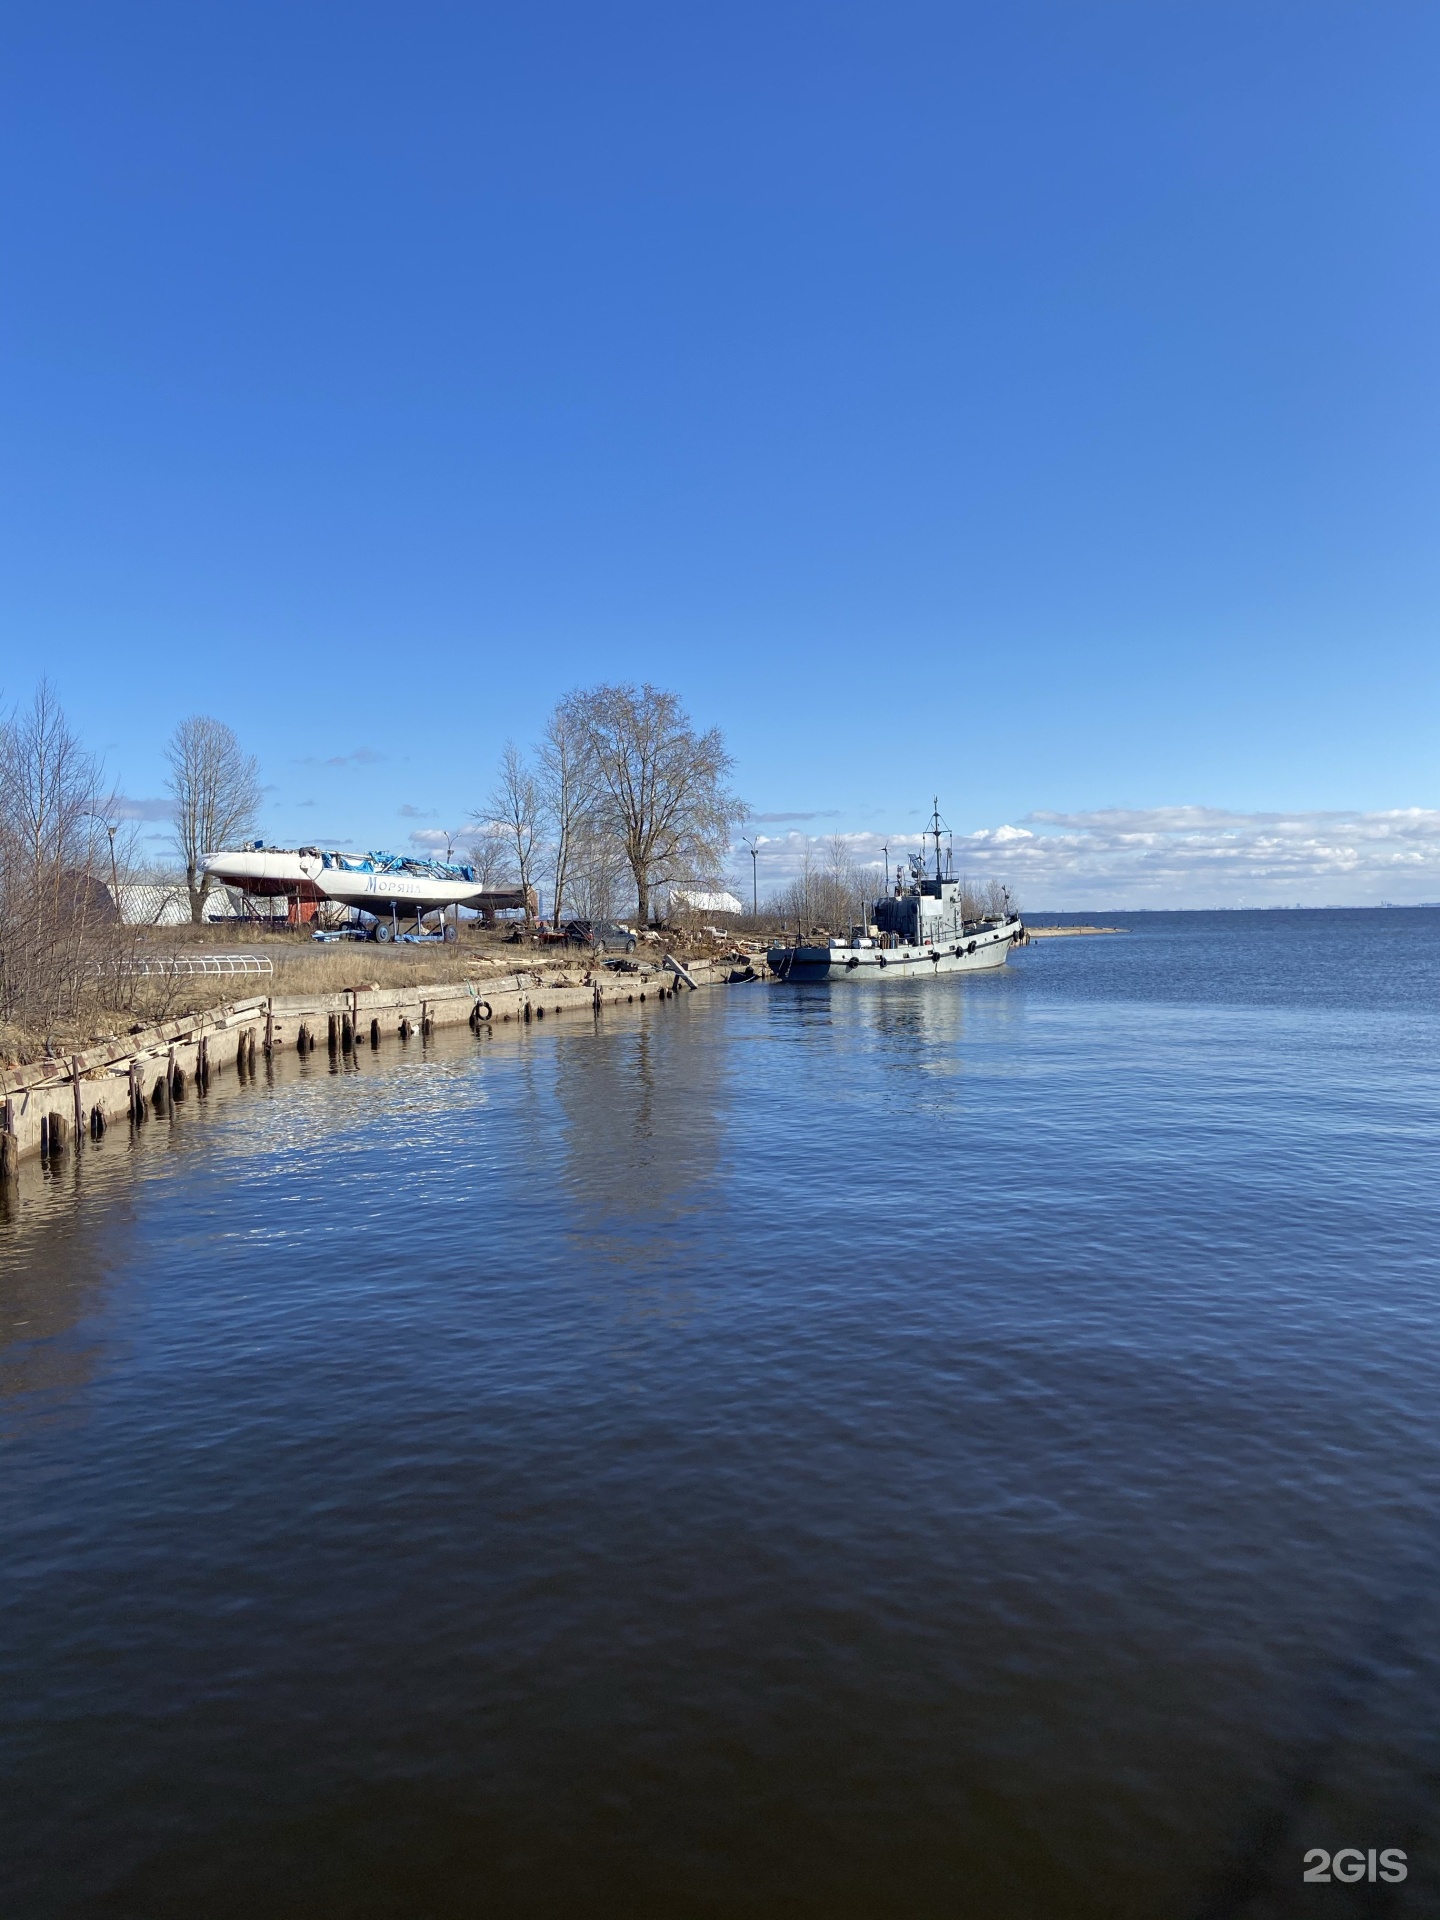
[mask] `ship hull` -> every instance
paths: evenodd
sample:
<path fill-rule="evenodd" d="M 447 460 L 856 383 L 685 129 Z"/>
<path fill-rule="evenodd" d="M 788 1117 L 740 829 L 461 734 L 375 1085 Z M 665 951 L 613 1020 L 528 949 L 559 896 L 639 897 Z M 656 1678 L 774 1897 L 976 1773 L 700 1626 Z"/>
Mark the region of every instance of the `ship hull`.
<path fill-rule="evenodd" d="M 318 856 L 309 856 L 290 850 L 246 848 L 242 850 L 230 850 L 210 855 L 204 861 L 205 870 L 212 878 L 249 896 L 260 898 L 292 898 L 309 903 L 319 903 L 326 897 L 315 881 L 322 867 Z"/>
<path fill-rule="evenodd" d="M 319 878 L 318 884 L 327 898 L 339 905 L 373 914 L 389 912 L 392 906 L 404 913 L 437 911 L 452 906 L 475 907 L 485 890 L 475 885 L 453 885 L 395 872 L 366 872 L 326 869 Z"/>
<path fill-rule="evenodd" d="M 474 882 L 357 863 L 345 866 L 315 850 L 247 849 L 221 851 L 206 857 L 205 869 L 217 880 L 247 894 L 262 897 L 289 897 L 308 904 L 330 903 L 385 918 L 393 911 L 408 917 L 458 906 L 484 913 L 526 909 L 528 896 L 518 889 L 493 889 Z"/>
<path fill-rule="evenodd" d="M 902 945 L 893 947 L 836 945 L 772 946 L 766 959 L 772 973 L 784 981 L 877 981 L 989 970 L 1003 966 L 1013 945 L 1025 936 L 1019 920 L 957 940 L 920 947 Z"/>

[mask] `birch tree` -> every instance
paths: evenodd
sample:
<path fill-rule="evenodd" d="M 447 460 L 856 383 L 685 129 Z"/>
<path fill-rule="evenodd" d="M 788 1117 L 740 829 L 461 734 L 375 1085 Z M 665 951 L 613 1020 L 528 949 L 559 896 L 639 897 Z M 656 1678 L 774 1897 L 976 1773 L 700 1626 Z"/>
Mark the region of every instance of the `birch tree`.
<path fill-rule="evenodd" d="M 537 752 L 540 795 L 552 837 L 553 915 L 555 926 L 562 924 L 566 899 L 575 875 L 577 859 L 592 850 L 599 780 L 587 733 L 564 701 L 552 713 Z"/>
<path fill-rule="evenodd" d="M 527 925 L 533 921 L 532 890 L 540 834 L 541 800 L 538 782 L 513 741 L 506 743 L 497 780 L 482 816 L 500 831 L 513 858 L 514 868 L 525 902 L 525 918 Z"/>
<path fill-rule="evenodd" d="M 99 873 L 106 864 L 104 817 L 112 802 L 102 788 L 99 764 L 72 732 L 50 684 L 42 680 L 28 709 L 0 722 L 0 1015 L 48 1032 L 52 1023 L 78 1005 L 95 939 L 117 910 Z"/>
<path fill-rule="evenodd" d="M 170 772 L 167 785 L 175 804 L 175 843 L 184 863 L 192 923 L 203 921 L 205 899 L 214 884 L 203 868 L 203 857 L 253 834 L 261 799 L 257 761 L 245 753 L 230 726 L 209 716 L 195 715 L 180 722 L 166 751 Z"/>
<path fill-rule="evenodd" d="M 622 896 L 628 869 L 624 854 L 607 812 L 599 808 L 581 817 L 573 838 L 566 882 L 574 917 L 584 920 L 612 920 L 623 911 Z"/>
<path fill-rule="evenodd" d="M 487 891 L 498 891 L 516 884 L 502 828 L 492 822 L 484 827 L 478 839 L 470 850 L 470 861 L 480 887 Z"/>

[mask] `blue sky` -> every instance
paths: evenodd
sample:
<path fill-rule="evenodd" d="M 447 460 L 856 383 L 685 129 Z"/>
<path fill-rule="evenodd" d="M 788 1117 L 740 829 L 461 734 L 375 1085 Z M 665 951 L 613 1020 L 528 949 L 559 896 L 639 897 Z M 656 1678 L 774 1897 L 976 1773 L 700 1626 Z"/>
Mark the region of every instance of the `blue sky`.
<path fill-rule="evenodd" d="M 226 717 L 263 761 L 267 838 L 392 844 L 459 824 L 483 802 L 504 739 L 531 740 L 559 693 L 602 678 L 657 678 L 730 739 L 740 790 L 780 835 L 913 832 L 933 793 L 985 860 L 1008 825 L 1058 856 L 1031 868 L 1030 904 L 1088 904 L 1138 883 L 1126 833 L 1214 839 L 1216 859 L 1151 880 L 1148 899 L 1233 898 L 1226 840 L 1329 849 L 1247 877 L 1251 896 L 1440 899 L 1437 132 L 1434 6 L 1319 0 L 950 5 L 293 5 L 11 9 L 1 62 L 0 691 L 13 700 L 48 670 L 73 718 L 137 801 L 160 794 L 164 738 L 192 710 Z M 1388 836 L 1374 821 L 1401 820 L 1398 866 L 1332 855 Z M 1090 866 L 1057 857 L 1091 835 Z"/>

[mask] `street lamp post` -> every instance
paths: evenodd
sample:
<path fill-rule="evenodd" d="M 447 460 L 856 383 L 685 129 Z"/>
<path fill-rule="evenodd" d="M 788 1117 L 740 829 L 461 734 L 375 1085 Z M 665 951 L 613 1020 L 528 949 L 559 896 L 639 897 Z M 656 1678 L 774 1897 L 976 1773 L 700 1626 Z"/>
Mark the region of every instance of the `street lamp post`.
<path fill-rule="evenodd" d="M 118 827 L 114 824 L 107 824 L 109 843 L 110 862 L 112 870 L 112 895 L 118 920 L 122 917 L 118 886 L 118 876 L 115 851 L 115 838 Z"/>
<path fill-rule="evenodd" d="M 459 903 L 454 903 L 449 907 L 442 909 L 442 932 L 448 917 L 455 925 L 458 935 L 459 917 Z M 449 828 L 446 832 L 446 850 L 445 861 L 448 866 L 451 862 L 455 843 L 460 830 Z"/>
<path fill-rule="evenodd" d="M 758 918 L 758 847 L 754 841 L 746 839 L 742 842 L 748 847 L 752 858 L 752 918 Z"/>

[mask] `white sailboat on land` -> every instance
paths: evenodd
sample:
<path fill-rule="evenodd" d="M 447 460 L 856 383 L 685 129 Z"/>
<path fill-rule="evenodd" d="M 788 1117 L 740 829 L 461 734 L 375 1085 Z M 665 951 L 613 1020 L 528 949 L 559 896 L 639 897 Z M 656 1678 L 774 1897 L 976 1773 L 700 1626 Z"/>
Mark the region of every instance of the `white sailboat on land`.
<path fill-rule="evenodd" d="M 316 848 L 284 849 L 267 847 L 258 841 L 244 848 L 222 850 L 205 857 L 205 870 L 217 880 L 248 895 L 269 898 L 285 897 L 311 908 L 326 901 L 359 911 L 373 921 L 369 935 L 380 942 L 392 938 L 401 918 L 414 918 L 417 927 L 425 914 L 460 906 L 483 914 L 526 909 L 527 895 L 519 889 L 497 889 L 482 882 L 472 866 L 383 853 L 356 854 Z M 532 913 L 535 906 L 533 894 L 527 898 Z"/>

